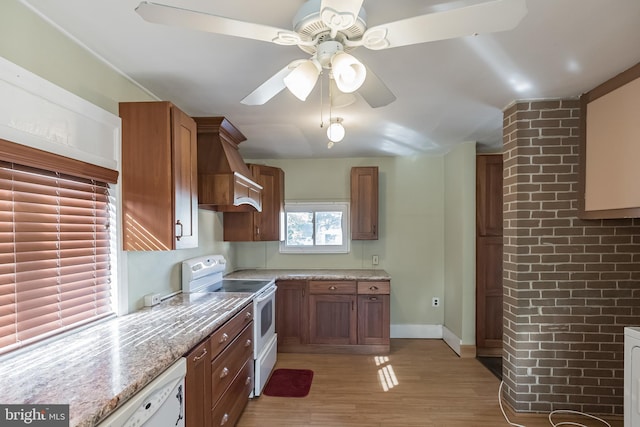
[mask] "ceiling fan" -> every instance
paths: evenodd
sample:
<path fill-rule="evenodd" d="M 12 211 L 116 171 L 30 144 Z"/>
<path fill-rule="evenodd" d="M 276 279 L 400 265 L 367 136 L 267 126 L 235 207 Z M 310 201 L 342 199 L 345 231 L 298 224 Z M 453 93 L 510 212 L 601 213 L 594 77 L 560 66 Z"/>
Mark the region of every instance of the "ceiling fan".
<path fill-rule="evenodd" d="M 287 87 L 300 100 L 305 100 L 315 85 L 322 70 L 328 69 L 332 88 L 336 87 L 342 94 L 350 94 L 357 91 L 372 108 L 386 106 L 397 98 L 376 75 L 348 52 L 360 46 L 374 50 L 379 50 L 471 35 L 509 30 L 517 26 L 527 12 L 525 0 L 494 0 L 444 11 L 421 15 L 367 28 L 365 11 L 362 5 L 364 0 L 307 0 L 299 9 L 293 20 L 293 31 L 146 1 L 140 3 L 136 11 L 145 21 L 197 30 L 263 41 L 287 46 L 296 45 L 311 57 L 292 61 L 243 99 L 241 103 L 248 105 L 262 105 Z"/>

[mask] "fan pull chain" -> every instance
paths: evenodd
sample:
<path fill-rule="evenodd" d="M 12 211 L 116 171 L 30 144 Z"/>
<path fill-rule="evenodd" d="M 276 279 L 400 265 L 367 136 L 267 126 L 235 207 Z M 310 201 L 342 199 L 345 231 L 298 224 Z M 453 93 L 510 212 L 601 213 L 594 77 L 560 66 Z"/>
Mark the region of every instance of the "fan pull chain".
<path fill-rule="evenodd" d="M 324 125 L 323 120 L 323 97 L 322 74 L 323 74 L 321 71 L 319 80 L 320 82 L 320 128 L 322 129 Z"/>

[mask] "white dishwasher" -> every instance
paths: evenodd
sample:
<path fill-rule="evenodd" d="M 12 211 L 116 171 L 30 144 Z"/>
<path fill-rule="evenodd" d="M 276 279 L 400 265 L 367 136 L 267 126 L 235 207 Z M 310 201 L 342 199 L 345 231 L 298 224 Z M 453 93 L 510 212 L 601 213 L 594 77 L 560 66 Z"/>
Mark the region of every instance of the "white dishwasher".
<path fill-rule="evenodd" d="M 102 422 L 98 425 L 101 427 L 185 427 L 185 422 L 184 382 L 186 374 L 186 360 L 181 358 L 161 374 Z"/>

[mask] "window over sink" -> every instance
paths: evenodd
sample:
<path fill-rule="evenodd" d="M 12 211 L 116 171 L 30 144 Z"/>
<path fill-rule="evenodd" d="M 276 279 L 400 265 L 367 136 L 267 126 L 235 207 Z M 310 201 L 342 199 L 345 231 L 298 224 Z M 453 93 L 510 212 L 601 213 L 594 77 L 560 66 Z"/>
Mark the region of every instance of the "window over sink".
<path fill-rule="evenodd" d="M 280 253 L 348 253 L 350 249 L 349 228 L 349 202 L 285 202 L 285 208 L 283 229 L 285 234 L 280 243 Z"/>

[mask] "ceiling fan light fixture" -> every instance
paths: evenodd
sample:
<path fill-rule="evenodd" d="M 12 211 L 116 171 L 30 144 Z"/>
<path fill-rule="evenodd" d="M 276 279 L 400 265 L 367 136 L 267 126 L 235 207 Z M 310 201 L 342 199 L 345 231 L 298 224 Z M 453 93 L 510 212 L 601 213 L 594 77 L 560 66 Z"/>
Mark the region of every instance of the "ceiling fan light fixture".
<path fill-rule="evenodd" d="M 321 66 L 315 61 L 310 59 L 302 62 L 283 79 L 285 85 L 293 95 L 304 102 L 313 89 L 321 71 Z"/>
<path fill-rule="evenodd" d="M 351 93 L 359 89 L 364 82 L 366 77 L 366 67 L 352 55 L 339 51 L 332 57 L 331 66 L 332 72 L 337 86 L 340 91 L 346 93 Z"/>
<path fill-rule="evenodd" d="M 327 130 L 327 136 L 331 143 L 333 143 L 342 141 L 345 135 L 345 129 L 342 123 L 342 118 L 336 118 L 331 120 L 331 123 Z M 331 144 L 328 148 L 332 148 L 330 146 L 334 146 Z"/>

